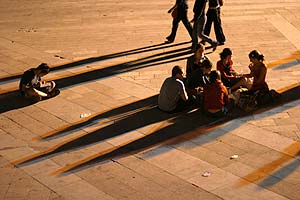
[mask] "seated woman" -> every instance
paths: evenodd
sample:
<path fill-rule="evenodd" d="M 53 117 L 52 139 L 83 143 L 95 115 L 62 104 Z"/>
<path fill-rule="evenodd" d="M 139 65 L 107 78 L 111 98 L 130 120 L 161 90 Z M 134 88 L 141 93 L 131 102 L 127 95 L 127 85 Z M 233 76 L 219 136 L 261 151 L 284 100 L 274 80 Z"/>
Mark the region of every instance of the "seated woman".
<path fill-rule="evenodd" d="M 229 104 L 229 100 L 227 88 L 224 86 L 221 80 L 221 76 L 219 71 L 213 70 L 211 72 L 209 76 L 210 82 L 209 84 L 204 85 L 203 90 L 204 106 L 204 110 L 207 115 L 211 117 L 219 117 L 224 116 L 227 112 L 227 110 L 225 106 Z"/>
<path fill-rule="evenodd" d="M 22 96 L 24 96 L 27 98 L 37 101 L 53 97 L 59 94 L 61 92 L 57 89 L 54 89 L 56 85 L 54 81 L 41 81 L 42 77 L 48 74 L 50 70 L 49 66 L 45 63 L 41 63 L 38 67 L 29 69 L 30 70 L 25 71 L 21 78 L 19 85 L 19 90 Z"/>
<path fill-rule="evenodd" d="M 239 86 L 246 86 L 246 82 L 245 78 L 240 75 L 233 69 L 232 64 L 233 66 L 233 61 L 231 60 L 232 54 L 232 53 L 231 49 L 227 48 L 224 48 L 222 52 L 220 54 L 220 59 L 217 63 L 217 70 L 219 70 L 221 74 L 221 79 L 223 83 L 226 87 L 231 89 L 232 91 L 237 89 L 241 87 Z"/>
<path fill-rule="evenodd" d="M 191 78 L 190 77 L 194 71 L 200 68 L 202 68 L 203 62 L 204 61 L 209 59 L 204 55 L 204 51 L 205 49 L 204 47 L 200 42 L 196 47 L 195 53 L 189 57 L 188 56 L 186 67 L 186 77 L 189 78 Z"/>
<path fill-rule="evenodd" d="M 250 72 L 249 74 L 244 74 L 243 76 L 246 78 L 253 78 L 253 82 L 248 85 L 249 92 L 252 93 L 253 93 L 259 90 L 262 91 L 269 91 L 269 88 L 265 80 L 266 79 L 267 69 L 267 68 L 264 62 L 264 55 L 259 52 L 260 51 L 254 50 L 249 53 L 249 57 L 250 61 L 251 62 L 249 66 Z"/>
<path fill-rule="evenodd" d="M 246 111 L 246 112 L 251 111 L 255 109 L 259 106 L 264 105 L 273 101 L 273 98 L 278 94 L 277 92 L 273 90 L 273 92 L 269 92 L 269 88 L 265 80 L 266 79 L 267 69 L 266 65 L 264 63 L 264 57 L 261 53 L 256 50 L 254 50 L 249 53 L 250 64 L 249 66 L 250 72 L 251 73 L 242 75 L 246 78 L 253 78 L 253 81 L 248 84 L 248 91 L 242 91 L 239 95 L 237 92 L 235 100 L 239 107 Z"/>

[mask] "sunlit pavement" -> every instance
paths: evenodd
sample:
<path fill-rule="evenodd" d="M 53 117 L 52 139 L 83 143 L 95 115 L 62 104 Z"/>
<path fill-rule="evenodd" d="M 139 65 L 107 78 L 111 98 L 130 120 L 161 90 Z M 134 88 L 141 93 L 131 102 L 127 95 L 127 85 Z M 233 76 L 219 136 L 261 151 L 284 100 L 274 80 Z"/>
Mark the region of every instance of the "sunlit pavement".
<path fill-rule="evenodd" d="M 261 1 L 257 0 L 227 0 L 221 9 L 223 27 L 227 39 L 224 46 L 219 46 L 215 52 L 207 51 L 208 56 L 215 65 L 223 48 L 228 47 L 232 49 L 235 69 L 243 74 L 248 72 L 248 53 L 255 48 L 264 54 L 268 67 L 267 81 L 270 87 L 292 98 L 274 106 L 265 108 L 242 117 L 218 121 L 206 121 L 198 110 L 172 115 L 162 113 L 155 107 L 157 95 L 164 79 L 169 76 L 174 65 L 185 67 L 191 46 L 190 39 L 184 26 L 180 23 L 175 42 L 171 44 L 164 44 L 165 38 L 170 32 L 172 20 L 167 11 L 175 1 L 92 0 L 35 1 L 2 0 L 0 7 L 0 199 L 10 200 L 111 199 L 156 199 L 256 199 L 300 199 L 300 164 L 299 160 L 300 144 L 300 12 L 300 2 L 296 0 Z M 42 62 L 48 63 L 53 70 L 44 78 L 55 80 L 61 91 L 60 96 L 33 104 L 21 100 L 17 92 L 19 76 L 27 69 L 36 66 Z M 194 1 L 189 0 L 189 16 L 192 20 L 192 9 Z M 213 29 L 211 35 L 215 38 Z"/>

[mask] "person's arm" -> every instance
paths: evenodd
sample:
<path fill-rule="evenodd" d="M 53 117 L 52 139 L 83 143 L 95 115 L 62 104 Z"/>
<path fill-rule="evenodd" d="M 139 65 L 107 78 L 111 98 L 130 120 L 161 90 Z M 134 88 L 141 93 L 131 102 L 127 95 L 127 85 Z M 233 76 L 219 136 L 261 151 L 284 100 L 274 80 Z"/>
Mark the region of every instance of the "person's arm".
<path fill-rule="evenodd" d="M 250 73 L 248 74 L 243 74 L 243 77 L 248 78 L 252 78 L 253 76 L 253 65 L 251 62 L 248 67 L 250 69 Z"/>
<path fill-rule="evenodd" d="M 180 84 L 179 90 L 180 98 L 181 96 L 182 100 L 187 101 L 188 100 L 188 96 L 186 91 L 185 88 L 184 83 L 182 81 L 178 80 L 177 80 Z"/>
<path fill-rule="evenodd" d="M 229 97 L 227 88 L 223 85 L 222 89 L 223 87 L 223 91 L 224 97 L 223 95 L 224 103 L 225 105 L 229 104 Z"/>
<path fill-rule="evenodd" d="M 168 10 L 168 13 L 170 13 L 175 9 L 176 9 L 178 5 L 181 1 L 182 0 L 176 0 L 176 1 L 175 5 Z"/>
<path fill-rule="evenodd" d="M 219 70 L 222 78 L 230 79 L 234 79 L 236 77 L 232 75 L 227 75 L 225 72 L 223 64 L 221 60 L 217 62 L 217 70 Z"/>
<path fill-rule="evenodd" d="M 194 62 L 194 60 L 192 56 L 187 59 L 186 68 L 186 76 L 189 77 L 191 76 L 193 64 Z"/>
<path fill-rule="evenodd" d="M 178 5 L 174 5 L 173 7 L 168 10 L 168 13 L 171 13 L 177 6 Z"/>

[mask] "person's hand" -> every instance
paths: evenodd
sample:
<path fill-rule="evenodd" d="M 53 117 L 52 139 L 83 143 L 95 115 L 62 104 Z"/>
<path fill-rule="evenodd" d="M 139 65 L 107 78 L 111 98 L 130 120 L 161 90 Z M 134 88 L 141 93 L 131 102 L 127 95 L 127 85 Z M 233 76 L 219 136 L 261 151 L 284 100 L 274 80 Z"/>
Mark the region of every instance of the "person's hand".
<path fill-rule="evenodd" d="M 194 23 L 195 19 L 194 21 L 194 17 L 190 22 L 190 23 Z"/>

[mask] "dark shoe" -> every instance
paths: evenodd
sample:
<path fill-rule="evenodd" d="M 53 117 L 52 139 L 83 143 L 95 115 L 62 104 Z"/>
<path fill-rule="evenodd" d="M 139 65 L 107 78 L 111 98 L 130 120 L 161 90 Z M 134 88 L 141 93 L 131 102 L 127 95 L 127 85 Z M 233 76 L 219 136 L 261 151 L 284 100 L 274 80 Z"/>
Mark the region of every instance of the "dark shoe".
<path fill-rule="evenodd" d="M 203 45 L 205 45 L 207 43 L 203 40 L 202 40 L 199 42 Z"/>
<path fill-rule="evenodd" d="M 218 42 L 219 47 L 220 46 L 225 45 L 225 42 Z"/>
<path fill-rule="evenodd" d="M 168 44 L 173 43 L 175 41 L 173 40 L 167 40 L 163 43 Z"/>
<path fill-rule="evenodd" d="M 218 48 L 216 47 L 220 44 L 217 42 L 213 44 L 212 45 L 212 51 L 214 51 Z"/>

